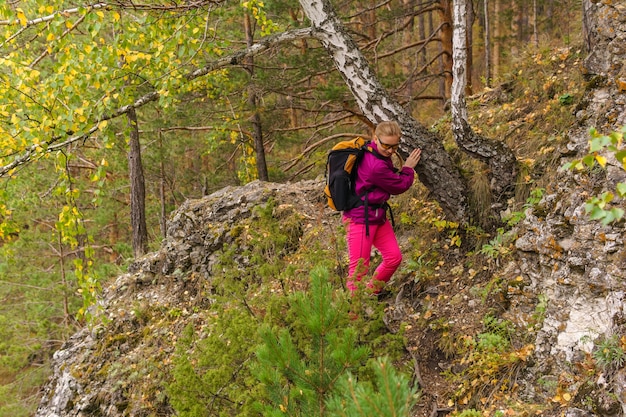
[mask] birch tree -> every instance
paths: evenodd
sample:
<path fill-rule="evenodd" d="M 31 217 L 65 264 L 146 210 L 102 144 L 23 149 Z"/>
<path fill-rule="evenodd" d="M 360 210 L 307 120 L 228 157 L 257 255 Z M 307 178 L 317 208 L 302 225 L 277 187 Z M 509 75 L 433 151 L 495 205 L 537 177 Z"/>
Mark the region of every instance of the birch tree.
<path fill-rule="evenodd" d="M 490 26 L 491 24 L 489 14 L 489 0 L 483 0 L 484 27 L 484 47 L 485 83 L 487 87 L 491 87 L 491 60 L 490 56 L 491 52 L 491 39 Z"/>
<path fill-rule="evenodd" d="M 498 211 L 504 209 L 509 198 L 514 194 L 514 182 L 517 175 L 517 161 L 515 155 L 505 143 L 488 139 L 474 131 L 468 121 L 468 113 L 465 98 L 465 92 L 467 72 L 465 66 L 467 51 L 466 0 L 454 0 L 453 68 L 453 79 L 451 100 L 452 106 L 452 128 L 455 139 L 458 145 L 464 152 L 488 165 L 489 169 L 489 176 L 492 193 L 492 209 L 494 218 L 498 218 Z"/>
<path fill-rule="evenodd" d="M 0 160 L 0 176 L 12 174 L 20 166 L 44 155 L 84 142 L 91 137 L 102 134 L 108 122 L 151 103 L 168 104 L 174 94 L 186 94 L 211 87 L 210 77 L 216 77 L 215 85 L 219 84 L 221 70 L 234 66 L 250 65 L 252 57 L 265 51 L 289 46 L 293 41 L 314 38 L 325 48 L 354 98 L 362 117 L 372 125 L 384 120 L 397 120 L 402 127 L 401 153 L 407 153 L 414 147 L 423 148 L 422 159 L 416 170 L 420 179 L 450 218 L 463 223 L 469 222 L 467 186 L 453 160 L 443 147 L 442 138 L 430 131 L 418 121 L 383 87 L 374 71 L 342 23 L 329 0 L 298 0 L 312 27 L 285 30 L 255 41 L 249 38 L 247 47 L 237 51 L 230 47 L 224 55 L 204 54 L 203 60 L 197 59 L 209 32 L 196 30 L 201 22 L 202 14 L 196 13 L 196 27 L 182 24 L 168 36 L 154 31 L 151 36 L 163 36 L 163 40 L 149 44 L 150 54 L 135 51 L 125 57 L 127 64 L 140 75 L 133 95 L 124 97 L 115 95 L 116 87 L 92 97 L 98 108 L 79 107 L 74 113 L 80 112 L 63 125 L 56 123 L 48 117 L 43 108 L 40 124 L 51 132 L 29 143 L 30 139 L 5 154 L 11 156 Z M 511 154 L 499 144 L 488 144 L 469 129 L 463 131 L 462 149 L 490 165 L 497 201 L 503 201 L 514 173 L 510 171 Z M 104 13 L 118 13 L 109 5 L 103 3 L 86 9 L 77 9 L 74 25 L 79 25 L 82 17 L 96 27 L 100 22 Z M 33 132 L 34 123 L 19 112 L 15 122 L 30 124 L 22 133 L 17 131 L 15 124 L 10 127 L 18 135 Z M 107 71 L 116 76 L 110 69 L 97 69 L 88 69 L 99 77 L 95 81 L 103 85 Z M 37 19 L 29 20 L 23 14 L 18 18 L 20 26 L 28 28 L 39 24 Z M 175 13 L 186 13 L 196 7 L 196 3 L 176 6 Z M 94 43 L 86 39 L 84 49 L 93 54 Z M 199 6 L 224 7 L 220 3 L 198 2 Z M 40 77 L 39 72 L 31 71 L 27 77 Z M 79 106 L 89 106 L 90 100 L 81 100 Z M 68 14 L 57 14 L 49 19 L 60 19 Z M 98 53 L 116 54 L 115 50 L 103 50 Z M 181 34 L 183 30 L 191 37 L 185 41 Z M 50 40 L 66 34 L 49 34 Z M 156 81 L 154 86 L 147 82 L 138 82 L 143 79 Z M 177 54 L 188 61 L 174 60 Z M 95 57 L 81 62 L 98 62 Z M 54 116 L 65 122 L 64 116 Z M 115 7 L 126 7 L 123 2 Z M 54 113 L 61 109 L 55 105 Z M 65 76 L 65 83 L 72 77 Z M 196 69 L 188 70 L 195 65 Z"/>
<path fill-rule="evenodd" d="M 403 131 L 400 149 L 406 155 L 413 147 L 422 148 L 422 158 L 416 169 L 421 182 L 428 188 L 447 214 L 454 220 L 462 222 L 468 221 L 467 188 L 457 168 L 443 146 L 441 138 L 430 132 L 410 115 L 385 89 L 380 83 L 368 62 L 352 39 L 335 12 L 329 0 L 310 1 L 299 0 L 304 12 L 311 22 L 313 36 L 319 40 L 331 56 L 338 71 L 340 72 L 364 116 L 373 124 L 386 120 L 397 120 Z"/>
<path fill-rule="evenodd" d="M 0 176 L 12 174 L 20 166 L 44 155 L 84 142 L 93 136 L 101 135 L 109 122 L 151 103 L 170 103 L 174 92 L 183 93 L 212 84 L 202 79 L 218 74 L 220 69 L 247 64 L 252 56 L 295 40 L 315 37 L 327 49 L 364 115 L 372 123 L 395 118 L 404 128 L 403 153 L 416 146 L 423 148 L 423 158 L 417 171 L 421 180 L 451 218 L 463 222 L 468 218 L 466 188 L 461 177 L 449 155 L 444 150 L 441 139 L 414 120 L 382 86 L 366 60 L 343 26 L 329 1 L 313 2 L 302 0 L 300 4 L 313 26 L 309 28 L 294 29 L 267 36 L 238 51 L 207 61 L 205 65 L 185 73 L 180 59 L 176 61 L 178 66 L 174 67 L 170 58 L 169 67 L 156 68 L 155 64 L 167 63 L 159 58 L 166 52 L 153 49 L 150 55 L 137 52 L 125 57 L 129 66 L 142 61 L 141 74 L 142 79 L 159 80 L 159 85 L 151 89 L 146 82 L 133 91 L 144 91 L 143 95 L 131 97 L 118 96 L 116 100 L 109 100 L 110 93 L 104 93 L 105 101 L 94 94 L 93 102 L 98 104 L 97 109 L 79 109 L 80 113 L 91 116 L 82 116 L 79 124 L 73 117 L 71 126 L 66 128 L 50 122 L 56 130 L 30 144 L 25 140 L 24 145 L 11 150 L 11 158 L 1 159 Z M 94 21 L 95 12 L 103 10 L 114 14 L 104 3 L 96 8 L 73 11 L 80 18 L 82 13 Z M 192 48 L 182 50 L 179 46 L 170 56 L 184 52 L 190 63 L 199 63 Z M 35 27 L 39 22 L 22 16 L 20 21 L 23 27 Z M 97 81 L 103 86 L 105 70 L 91 70 L 98 75 Z M 198 45 L 204 42 L 201 32 L 194 37 Z M 49 19 L 60 19 L 64 14 L 55 14 Z M 92 51 L 94 47 L 87 41 L 87 49 Z M 169 74 L 163 71 L 169 71 L 171 81 L 164 77 Z M 99 54 L 116 52 L 101 50 Z M 48 120 L 48 116 L 42 116 L 42 120 Z M 82 106 L 88 106 L 84 100 Z"/>

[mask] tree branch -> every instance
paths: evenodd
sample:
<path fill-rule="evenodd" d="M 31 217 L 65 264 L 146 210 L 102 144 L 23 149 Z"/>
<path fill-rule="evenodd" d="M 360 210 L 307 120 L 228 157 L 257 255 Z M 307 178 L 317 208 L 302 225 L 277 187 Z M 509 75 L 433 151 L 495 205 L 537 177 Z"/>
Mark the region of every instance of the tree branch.
<path fill-rule="evenodd" d="M 58 15 L 62 15 L 64 16 L 80 12 L 83 7 L 70 8 L 72 9 L 61 10 L 53 13 L 49 15 L 30 20 L 29 19 L 23 27 L 24 29 L 34 25 L 47 22 L 52 20 Z M 9 26 L 16 26 L 21 24 L 19 19 L 8 19 L 6 20 L 0 20 L 0 25 Z M 98 9 L 105 8 L 109 6 L 107 3 L 98 3 L 86 6 L 83 8 L 94 9 Z M 11 40 L 9 38 L 7 41 Z"/>
<path fill-rule="evenodd" d="M 0 177 L 5 176 L 14 169 L 29 162 L 34 158 L 48 153 L 62 149 L 76 142 L 83 141 L 87 139 L 98 130 L 101 122 L 114 119 L 127 113 L 132 109 L 136 109 L 159 99 L 160 95 L 156 92 L 151 92 L 137 99 L 134 103 L 119 108 L 111 114 L 102 116 L 86 133 L 69 137 L 61 142 L 57 142 L 62 138 L 56 137 L 47 142 L 45 147 L 40 144 L 35 144 L 26 148 L 10 163 L 0 167 Z M 313 28 L 302 28 L 270 36 L 249 47 L 214 61 L 201 68 L 187 74 L 185 78 L 190 81 L 203 76 L 211 72 L 230 65 L 237 65 L 247 57 L 259 54 L 279 44 L 296 40 L 312 37 Z M 46 148 L 42 153 L 41 148 Z M 100 3 L 103 8 L 104 3 Z"/>
<path fill-rule="evenodd" d="M 265 51 L 278 44 L 313 37 L 313 29 L 309 27 L 284 32 L 269 36 L 250 46 L 240 51 L 230 55 L 225 56 L 217 60 L 210 63 L 203 67 L 191 72 L 185 76 L 188 80 L 192 80 L 198 78 L 218 69 L 231 65 L 238 65 L 242 64 L 245 58 L 257 55 Z"/>
<path fill-rule="evenodd" d="M 111 8 L 137 10 L 172 11 L 185 11 L 200 8 L 209 5 L 220 5 L 224 0 L 205 0 L 187 1 L 180 4 L 165 5 L 147 4 L 135 3 L 131 1 L 125 1 L 119 0 L 110 2 L 102 2 L 91 5 L 87 4 L 81 7 L 76 7 L 57 11 L 49 15 L 30 20 L 28 20 L 22 29 L 27 28 L 31 26 L 50 21 L 58 15 L 65 16 L 78 13 L 83 9 L 94 9 Z M 22 25 L 19 19 L 8 19 L 4 20 L 0 20 L 0 26 L 15 26 Z"/>

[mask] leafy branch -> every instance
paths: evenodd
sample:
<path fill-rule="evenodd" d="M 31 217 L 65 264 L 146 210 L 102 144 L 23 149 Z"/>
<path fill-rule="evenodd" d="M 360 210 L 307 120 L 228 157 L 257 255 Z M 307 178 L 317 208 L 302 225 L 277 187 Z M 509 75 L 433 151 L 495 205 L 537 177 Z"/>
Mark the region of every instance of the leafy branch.
<path fill-rule="evenodd" d="M 620 130 L 613 132 L 608 135 L 602 135 L 594 128 L 590 129 L 589 153 L 579 159 L 576 159 L 563 165 L 562 169 L 567 170 L 581 171 L 585 169 L 592 169 L 596 163 L 605 170 L 608 160 L 606 153 L 612 154 L 621 167 L 626 171 L 626 150 L 623 146 L 624 135 L 626 132 L 626 126 L 623 126 Z M 595 196 L 588 199 L 585 205 L 585 210 L 592 220 L 600 220 L 604 226 L 613 222 L 621 220 L 625 213 L 623 209 L 610 205 L 616 201 L 616 196 L 620 198 L 626 197 L 626 183 L 620 182 L 616 186 L 614 191 L 608 191 L 604 192 L 599 196 Z"/>
<path fill-rule="evenodd" d="M 0 167 L 0 177 L 7 175 L 11 176 L 16 168 L 42 156 L 65 148 L 74 143 L 87 140 L 91 135 L 106 127 L 106 122 L 126 114 L 132 109 L 137 109 L 151 102 L 158 101 L 165 92 L 151 91 L 136 99 L 133 103 L 122 106 L 107 115 L 103 115 L 81 134 L 72 135 L 64 140 L 57 136 L 43 143 L 38 143 L 28 146 L 9 163 Z M 233 65 L 238 65 L 247 57 L 256 55 L 279 44 L 313 36 L 313 28 L 302 28 L 284 32 L 264 38 L 258 42 L 244 49 L 210 62 L 202 67 L 188 73 L 183 78 L 189 82 L 215 71 Z"/>

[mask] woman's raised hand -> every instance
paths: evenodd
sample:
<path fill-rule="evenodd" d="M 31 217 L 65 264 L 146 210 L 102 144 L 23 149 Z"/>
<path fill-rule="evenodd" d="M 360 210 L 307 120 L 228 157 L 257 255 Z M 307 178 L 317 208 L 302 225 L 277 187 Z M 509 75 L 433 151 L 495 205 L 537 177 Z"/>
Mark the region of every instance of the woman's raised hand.
<path fill-rule="evenodd" d="M 417 148 L 412 151 L 405 161 L 404 166 L 406 166 L 414 169 L 418 162 L 419 162 L 421 155 L 421 149 Z"/>

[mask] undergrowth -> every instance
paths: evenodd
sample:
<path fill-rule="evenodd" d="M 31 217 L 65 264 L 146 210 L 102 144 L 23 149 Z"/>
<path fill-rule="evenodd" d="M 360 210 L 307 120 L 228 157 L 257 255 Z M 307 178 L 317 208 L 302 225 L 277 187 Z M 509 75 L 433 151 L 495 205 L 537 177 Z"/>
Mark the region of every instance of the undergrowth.
<path fill-rule="evenodd" d="M 202 314 L 204 323 L 201 327 L 189 325 L 177 346 L 168 391 L 173 406 L 179 416 L 232 415 L 335 415 L 326 410 L 344 410 L 345 415 L 356 415 L 352 404 L 363 403 L 356 408 L 367 408 L 367 400 L 379 395 L 372 391 L 375 385 L 386 392 L 392 386 L 398 390 L 393 398 L 382 396 L 378 401 L 388 409 L 404 410 L 399 415 L 409 415 L 410 406 L 417 400 L 417 391 L 408 383 L 409 377 L 401 366 L 395 369 L 404 349 L 402 333 L 392 334 L 386 330 L 375 297 L 350 297 L 339 283 L 340 279 L 330 271 L 336 270 L 335 259 L 319 246 L 320 234 L 313 230 L 305 236 L 301 228 L 301 219 L 297 211 L 280 208 L 273 200 L 255 209 L 255 214 L 248 223 L 239 226 L 235 242 L 222 250 L 221 261 L 214 269 L 211 307 Z M 354 390 L 363 399 L 343 398 L 347 390 Z M 350 320 L 350 311 L 357 311 L 360 316 L 357 320 Z M 373 413 L 364 415 L 385 415 Z"/>

